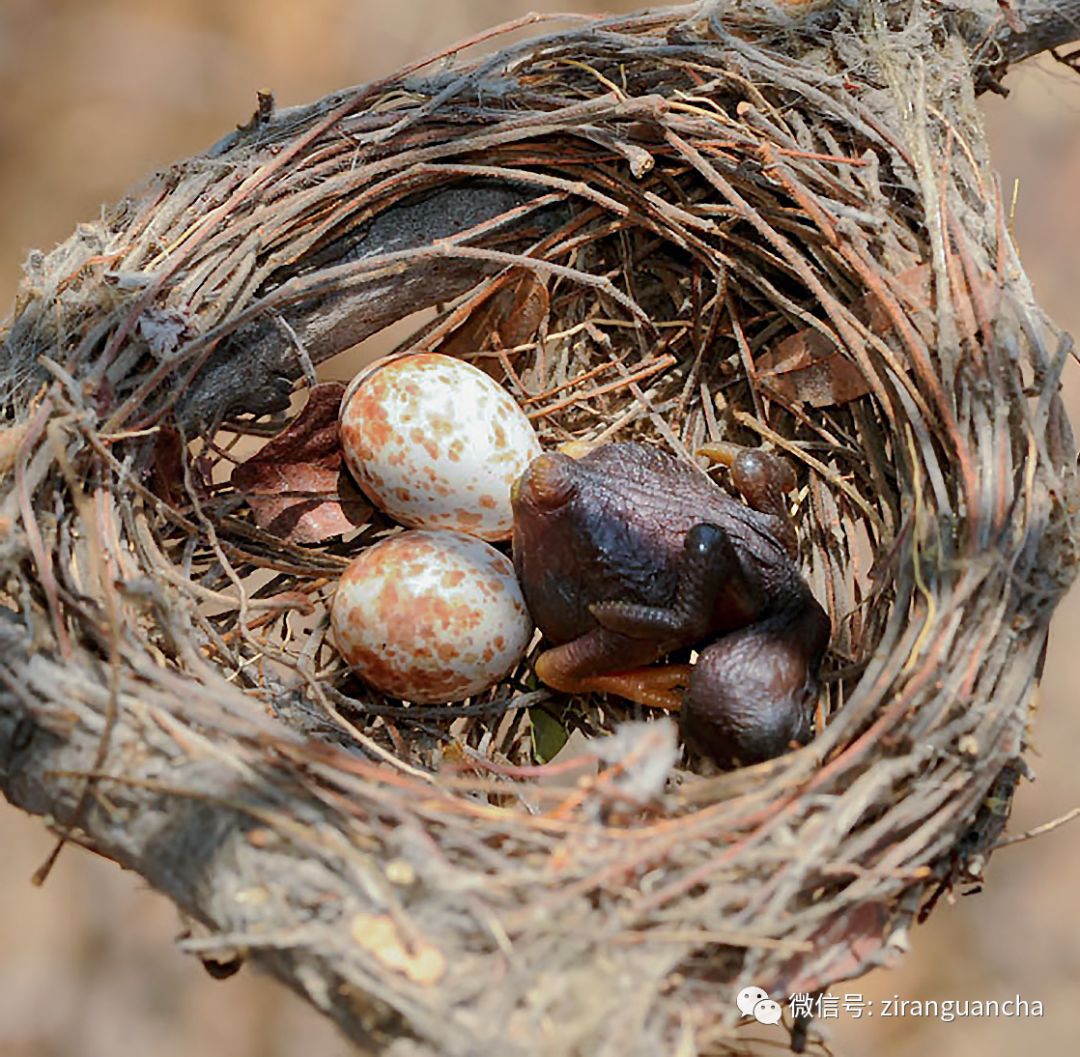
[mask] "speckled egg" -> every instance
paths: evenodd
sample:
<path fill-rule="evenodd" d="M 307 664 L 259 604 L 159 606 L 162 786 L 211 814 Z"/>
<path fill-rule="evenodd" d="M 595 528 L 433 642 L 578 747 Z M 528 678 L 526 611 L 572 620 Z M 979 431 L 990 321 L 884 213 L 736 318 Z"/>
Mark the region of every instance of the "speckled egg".
<path fill-rule="evenodd" d="M 338 648 L 347 663 L 370 685 L 388 694 L 418 703 L 450 702 L 481 692 L 500 680 L 522 659 L 534 630 L 511 561 L 486 542 L 460 532 L 413 530 L 382 541 L 364 550 L 345 570 L 334 597 L 330 616 Z"/>
<path fill-rule="evenodd" d="M 490 540 L 508 539 L 512 526 L 510 485 L 541 452 L 533 427 L 511 396 L 485 373 L 465 362 L 441 354 L 427 353 L 392 359 L 360 376 L 346 395 L 341 412 L 341 439 L 347 467 L 372 502 L 399 522 L 413 527 L 455 529 Z"/>

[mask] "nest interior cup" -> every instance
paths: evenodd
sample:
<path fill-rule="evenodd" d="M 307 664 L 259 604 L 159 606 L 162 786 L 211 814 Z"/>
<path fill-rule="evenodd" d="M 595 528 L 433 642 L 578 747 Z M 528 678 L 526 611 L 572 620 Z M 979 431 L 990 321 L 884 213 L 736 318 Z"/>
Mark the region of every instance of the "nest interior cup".
<path fill-rule="evenodd" d="M 1005 228 L 971 93 L 955 92 L 949 68 L 928 67 L 920 90 L 895 72 L 917 61 L 906 42 L 839 15 L 859 65 L 828 79 L 805 60 L 824 39 L 813 20 L 786 34 L 784 51 L 735 15 L 690 23 L 671 11 L 558 28 L 438 72 L 412 72 L 282 113 L 264 110 L 209 151 L 156 176 L 50 254 L 34 257 L 3 343 L 7 419 L 0 556 L 5 574 L 0 728 L 14 746 L 2 783 L 13 802 L 54 811 L 61 830 L 140 873 L 214 931 L 231 935 L 360 1040 L 391 1054 L 501 1052 L 605 1055 L 670 1052 L 685 1037 L 702 1053 L 739 1018 L 732 996 L 749 983 L 778 995 L 819 990 L 886 960 L 942 887 L 977 878 L 1022 768 L 1027 726 L 1050 614 L 1073 576 L 1073 441 L 1056 391 L 1068 344 L 1036 307 Z M 643 440 L 689 460 L 708 441 L 769 446 L 796 468 L 795 516 L 809 583 L 833 622 L 816 738 L 805 748 L 756 767 L 714 776 L 683 768 L 671 727 L 611 698 L 562 699 L 530 683 L 528 664 L 457 709 L 405 708 L 351 680 L 326 635 L 332 587 L 353 555 L 398 530 L 349 491 L 334 445 L 339 354 L 423 308 L 427 317 L 399 349 L 461 356 L 497 378 L 527 413 L 547 449 L 568 441 Z M 573 747 L 546 770 L 541 764 L 566 737 Z"/>

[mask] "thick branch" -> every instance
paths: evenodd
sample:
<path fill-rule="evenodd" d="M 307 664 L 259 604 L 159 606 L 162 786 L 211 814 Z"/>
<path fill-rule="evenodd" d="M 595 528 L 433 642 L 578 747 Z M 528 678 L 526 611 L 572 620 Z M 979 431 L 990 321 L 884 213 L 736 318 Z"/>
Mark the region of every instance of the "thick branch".
<path fill-rule="evenodd" d="M 358 916 L 374 914 L 362 894 L 374 883 L 356 884 L 367 863 L 343 842 L 320 855 L 272 828 L 276 818 L 287 816 L 300 832 L 317 827 L 326 810 L 282 769 L 236 767 L 219 743 L 219 751 L 183 756 L 162 725 L 163 716 L 150 708 L 143 724 L 125 708 L 109 737 L 109 753 L 99 772 L 123 775 L 98 781 L 79 818 L 76 807 L 95 763 L 105 718 L 93 707 L 100 694 L 70 695 L 67 715 L 62 717 L 41 692 L 81 680 L 75 673 L 42 658 L 26 657 L 22 641 L 0 626 L 8 661 L 4 668 L 20 682 L 0 692 L 0 790 L 11 803 L 31 813 L 46 816 L 78 842 L 138 874 L 173 901 L 180 910 L 212 931 L 216 943 L 205 952 L 238 950 L 266 968 L 336 1021 L 348 1037 L 375 1050 L 410 1032 L 396 1011 L 371 998 L 373 981 L 359 970 L 352 927 Z"/>
<path fill-rule="evenodd" d="M 477 283 L 477 278 L 499 267 L 474 260 L 420 259 L 357 283 L 343 293 L 305 298 L 274 314 L 264 315 L 229 338 L 200 373 L 178 409 L 181 422 L 213 422 L 235 410 L 265 414 L 287 407 L 293 382 L 304 374 L 298 346 L 316 365 L 412 313 L 448 300 Z M 447 188 L 387 209 L 359 236 L 321 251 L 317 264 L 300 263 L 310 271 L 416 249 L 483 225 L 527 203 L 532 196 L 527 189 L 481 183 Z M 530 238 L 547 232 L 565 217 L 567 211 L 550 207 L 526 216 Z M 519 221 L 494 229 L 506 239 L 525 226 Z M 304 274 L 303 267 L 277 280 L 281 285 Z"/>
<path fill-rule="evenodd" d="M 978 19 L 1002 49 L 1004 61 L 1011 65 L 1049 49 L 1059 47 L 1080 39 L 1080 0 L 1014 0 L 1008 6 L 1015 15 L 1015 19 L 1003 14 L 1002 5 L 995 3 L 979 3 L 971 6 L 981 8 Z"/>

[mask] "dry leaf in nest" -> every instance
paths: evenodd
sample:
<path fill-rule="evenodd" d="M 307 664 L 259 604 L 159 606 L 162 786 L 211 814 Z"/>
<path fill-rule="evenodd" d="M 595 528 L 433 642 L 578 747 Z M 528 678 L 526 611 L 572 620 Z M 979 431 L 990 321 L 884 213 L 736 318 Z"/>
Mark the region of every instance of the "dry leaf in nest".
<path fill-rule="evenodd" d="M 184 507 L 188 501 L 188 491 L 201 502 L 209 501 L 214 489 L 214 460 L 207 452 L 192 456 L 183 435 L 172 425 L 163 425 L 158 430 L 154 440 L 151 460 L 147 470 L 147 483 L 150 490 L 157 496 L 173 507 Z"/>
<path fill-rule="evenodd" d="M 345 387 L 334 381 L 312 387 L 307 404 L 291 425 L 265 445 L 260 452 L 232 471 L 231 483 L 250 505 L 259 527 L 290 542 L 311 545 L 342 534 L 365 522 L 373 509 L 362 499 L 344 469 L 337 418 Z"/>
<path fill-rule="evenodd" d="M 882 901 L 868 900 L 853 908 L 829 917 L 812 935 L 807 951 L 797 953 L 781 968 L 779 976 L 787 993 L 792 994 L 824 990 L 837 981 L 856 977 L 865 971 L 865 965 L 874 958 L 887 967 L 900 951 L 900 938 L 887 934 L 889 915 L 887 907 Z M 822 968 L 814 953 L 829 949 L 833 954 L 826 968 Z"/>
<path fill-rule="evenodd" d="M 184 494 L 184 465 L 185 447 L 180 433 L 172 426 L 163 426 L 159 431 L 154 442 L 152 461 L 150 466 L 148 483 L 152 492 L 173 507 L 182 505 Z"/>
<path fill-rule="evenodd" d="M 474 309 L 464 322 L 439 345 L 438 351 L 447 355 L 465 357 L 497 380 L 502 380 L 506 373 L 497 355 L 477 356 L 477 352 L 508 350 L 526 344 L 535 337 L 549 312 L 549 296 L 545 284 L 530 269 L 516 268 L 507 273 L 506 281 Z"/>
<path fill-rule="evenodd" d="M 759 380 L 787 403 L 806 403 L 813 407 L 843 405 L 872 391 L 859 367 L 846 356 L 844 351 L 819 330 L 809 327 L 796 332 L 756 359 L 755 366 Z M 931 273 L 929 265 L 923 264 L 907 270 L 896 277 L 893 291 L 904 305 L 911 309 L 915 322 L 926 321 L 918 328 L 925 341 L 931 333 Z M 893 328 L 893 321 L 875 293 L 869 292 L 855 307 L 855 316 L 877 334 L 885 334 Z"/>

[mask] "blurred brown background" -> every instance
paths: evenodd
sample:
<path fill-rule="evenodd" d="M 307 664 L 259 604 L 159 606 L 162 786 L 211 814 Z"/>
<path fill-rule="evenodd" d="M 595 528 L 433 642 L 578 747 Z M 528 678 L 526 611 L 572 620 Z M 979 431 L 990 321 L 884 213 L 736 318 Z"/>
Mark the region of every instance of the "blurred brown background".
<path fill-rule="evenodd" d="M 258 5 L 235 0 L 0 0 L 0 315 L 6 314 L 28 249 L 48 248 L 150 170 L 202 149 L 252 114 L 258 89 L 274 91 L 279 105 L 292 105 L 389 72 L 404 62 L 503 20 L 534 10 L 626 11 L 641 3 L 549 3 L 532 0 L 453 0 L 374 3 L 357 0 L 262 0 Z M 0 1053 L 6 1057 L 168 1057 L 200 1053 L 249 1057 L 330 1057 L 350 1052 L 325 1022 L 275 983 L 249 970 L 219 983 L 171 946 L 178 920 L 166 902 L 117 868 L 72 848 L 65 852 L 43 891 L 28 881 L 53 844 L 41 825 L 0 802 Z M 1076 903 L 1080 862 L 1080 821 L 1032 842 L 1004 850 L 993 859 L 984 893 L 941 905 L 927 924 L 912 933 L 913 949 L 901 967 L 838 988 L 878 998 L 1039 999 L 1046 1009 L 1041 1020 L 854 1019 L 842 1013 L 831 1029 L 838 1053 L 1002 1057 L 1019 1053 L 1072 1053 L 1080 1036 L 1080 918 Z M 990 140 L 1007 195 L 1019 181 L 1014 230 L 1041 302 L 1061 325 L 1080 335 L 1080 79 L 1047 59 L 1009 75 L 1010 99 L 985 101 Z M 1037 726 L 1037 781 L 1019 792 L 1011 829 L 1021 831 L 1080 805 L 1080 711 L 1076 704 L 1080 657 L 1072 644 L 1080 633 L 1080 593 L 1072 593 L 1056 621 Z M 1080 422 L 1080 369 L 1070 362 L 1066 386 L 1074 421 Z"/>

